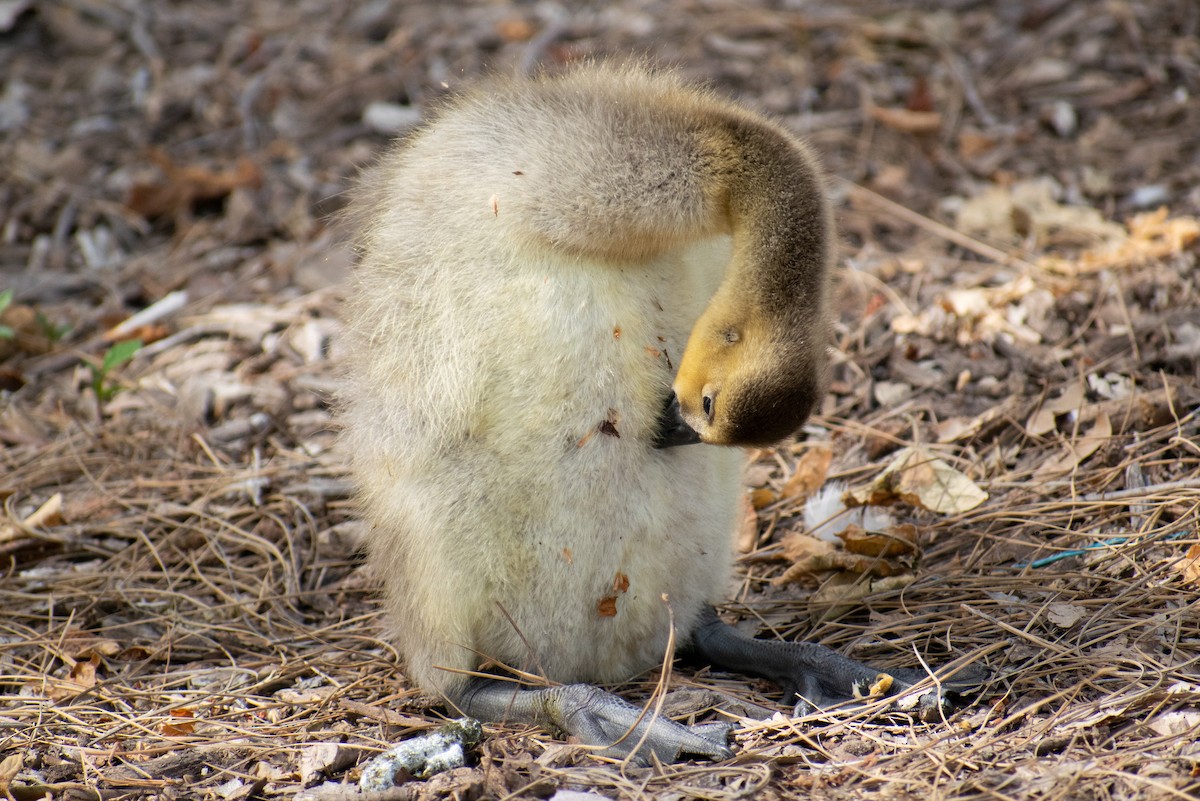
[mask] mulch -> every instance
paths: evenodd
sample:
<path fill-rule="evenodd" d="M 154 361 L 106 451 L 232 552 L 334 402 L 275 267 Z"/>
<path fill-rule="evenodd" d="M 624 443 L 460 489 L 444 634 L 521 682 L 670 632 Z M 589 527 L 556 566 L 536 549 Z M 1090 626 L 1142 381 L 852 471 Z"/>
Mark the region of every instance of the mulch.
<path fill-rule="evenodd" d="M 835 366 L 828 400 L 798 441 L 752 454 L 736 579 L 725 616 L 775 636 L 816 640 L 879 666 L 985 664 L 992 674 L 979 696 L 944 720 L 920 721 L 879 703 L 794 717 L 770 684 L 686 666 L 671 671 L 672 689 L 706 689 L 780 713 L 737 730 L 735 760 L 640 769 L 603 761 L 541 731 L 492 725 L 467 766 L 395 789 L 391 798 L 547 798 L 566 790 L 628 798 L 1184 799 L 1200 792 L 1200 157 L 1200 7 L 1190 0 L 889 3 L 879 0 L 790 3 L 646 0 L 588 4 L 240 0 L 217 4 L 132 0 L 0 2 L 0 666 L 0 790 L 17 799 L 350 798 L 361 764 L 376 751 L 442 723 L 442 711 L 415 694 L 384 634 L 374 580 L 355 549 L 359 530 L 330 407 L 338 378 L 340 284 L 354 260 L 334 219 L 359 169 L 439 98 L 490 70 L 551 68 L 583 58 L 634 55 L 666 63 L 776 117 L 808 138 L 829 166 L 843 240 Z M 815 449 L 833 452 L 819 477 L 864 492 L 903 453 L 925 453 L 987 499 L 937 507 L 903 493 L 888 509 L 917 542 L 888 584 L 851 569 L 788 572 L 806 527 L 803 470 Z M 652 697 L 656 674 L 613 688 L 638 703 Z"/>

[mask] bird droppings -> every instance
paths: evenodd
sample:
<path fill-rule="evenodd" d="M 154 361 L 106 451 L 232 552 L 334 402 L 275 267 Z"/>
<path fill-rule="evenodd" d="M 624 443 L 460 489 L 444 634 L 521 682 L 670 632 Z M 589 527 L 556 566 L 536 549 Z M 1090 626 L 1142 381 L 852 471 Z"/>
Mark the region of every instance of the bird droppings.
<path fill-rule="evenodd" d="M 465 764 L 467 751 L 481 741 L 483 732 L 480 722 L 471 718 L 460 718 L 430 733 L 409 739 L 374 757 L 363 766 L 358 787 L 364 792 L 381 792 L 413 778 L 423 779 Z"/>

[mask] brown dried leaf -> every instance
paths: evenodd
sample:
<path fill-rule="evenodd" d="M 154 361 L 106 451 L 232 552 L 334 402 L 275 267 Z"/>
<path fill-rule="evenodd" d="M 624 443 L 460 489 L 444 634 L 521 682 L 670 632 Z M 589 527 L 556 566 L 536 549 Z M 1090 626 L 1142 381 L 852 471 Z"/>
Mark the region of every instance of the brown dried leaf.
<path fill-rule="evenodd" d="M 1086 612 L 1084 608 L 1073 604 L 1057 602 L 1047 605 L 1047 618 L 1056 626 L 1063 629 L 1069 629 L 1075 625 L 1082 619 Z"/>
<path fill-rule="evenodd" d="M 616 438 L 620 438 L 620 434 L 617 427 L 620 421 L 620 416 L 618 411 L 610 408 L 607 413 L 606 419 L 598 425 L 598 431 L 603 434 Z"/>
<path fill-rule="evenodd" d="M 30 528 L 38 528 L 61 525 L 64 521 L 61 513 L 63 502 L 62 492 L 58 492 L 53 495 L 36 510 L 22 521 L 23 526 Z"/>
<path fill-rule="evenodd" d="M 18 752 L 9 755 L 0 762 L 0 792 L 6 796 L 12 798 L 8 794 L 11 783 L 23 766 L 23 756 Z"/>
<path fill-rule="evenodd" d="M 503 40 L 510 43 L 527 41 L 535 35 L 536 29 L 530 21 L 517 17 L 512 17 L 498 21 L 496 25 L 496 32 Z"/>
<path fill-rule="evenodd" d="M 37 310 L 34 307 L 22 304 L 11 304 L 0 311 L 0 324 L 11 330 L 11 334 L 0 339 L 0 362 L 16 353 L 41 354 L 49 352 L 53 346 Z"/>
<path fill-rule="evenodd" d="M 1162 737 L 1173 737 L 1194 738 L 1197 732 L 1200 732 L 1200 711 L 1194 710 L 1177 710 L 1161 713 L 1147 722 L 1147 726 Z M 1193 771 L 1193 776 L 1197 775 Z"/>
<path fill-rule="evenodd" d="M 1037 437 L 1042 436 L 1054 430 L 1057 425 L 1057 417 L 1063 414 L 1079 411 L 1084 403 L 1084 385 L 1080 382 L 1074 382 L 1058 397 L 1045 403 L 1031 416 L 1026 424 L 1026 432 L 1031 436 Z"/>
<path fill-rule="evenodd" d="M 148 156 L 160 169 L 163 177 L 160 181 L 133 184 L 126 198 L 125 205 L 140 216 L 150 218 L 189 213 L 196 202 L 220 199 L 238 187 L 257 188 L 262 185 L 262 174 L 258 167 L 248 159 L 241 157 L 234 168 L 226 170 L 214 170 L 207 167 L 191 165 L 178 166 L 165 152 L 155 149 Z"/>
<path fill-rule="evenodd" d="M 848 573 L 831 576 L 810 598 L 814 622 L 831 619 L 862 606 L 865 598 L 873 594 L 905 588 L 915 581 L 916 576 L 910 573 L 865 580 L 860 576 Z"/>
<path fill-rule="evenodd" d="M 780 494 L 780 498 L 800 502 L 824 485 L 832 459 L 832 449 L 823 446 L 808 449 L 798 458 L 794 472 L 785 484 Z"/>
<path fill-rule="evenodd" d="M 883 532 L 868 532 L 857 526 L 849 526 L 836 535 L 844 542 L 847 552 L 877 558 L 883 558 L 909 554 L 915 552 L 917 539 L 917 527 L 911 524 L 898 524 Z"/>
<path fill-rule="evenodd" d="M 614 593 L 624 593 L 628 591 L 630 584 L 628 576 L 621 572 L 617 572 L 614 577 L 613 586 Z"/>
<path fill-rule="evenodd" d="M 1052 178 L 1039 178 L 1015 182 L 1010 186 L 995 186 L 970 198 L 959 208 L 956 220 L 958 229 L 969 235 L 983 237 L 991 241 L 1004 241 L 1017 244 L 1032 236 L 1039 246 L 1084 247 L 1093 246 L 1110 247 L 1127 239 L 1126 228 L 1105 218 L 1097 209 L 1085 206 L 1061 204 L 1056 198 L 1063 192 Z M 1038 264 L 1053 270 L 1047 259 L 1041 259 Z"/>
<path fill-rule="evenodd" d="M 99 637 L 83 631 L 73 630 L 64 637 L 61 647 L 61 654 L 66 657 L 75 660 L 89 659 L 93 657 L 112 657 L 122 652 L 122 646 L 114 640 L 107 638 Z"/>
<path fill-rule="evenodd" d="M 1076 258 L 1047 256 L 1038 260 L 1038 267 L 1068 275 L 1094 273 L 1103 270 L 1127 268 L 1174 256 L 1182 252 L 1200 237 L 1200 220 L 1193 217 L 1169 217 L 1167 208 L 1163 207 L 1155 211 L 1137 215 L 1127 222 L 1128 237 L 1122 237 L 1085 251 Z"/>
<path fill-rule="evenodd" d="M 848 505 L 885 505 L 899 501 L 942 514 L 951 514 L 969 511 L 988 499 L 988 494 L 965 475 L 923 449 L 910 447 L 900 451 L 889 466 L 867 486 L 847 491 L 844 498 Z"/>
<path fill-rule="evenodd" d="M 358 753 L 357 749 L 335 742 L 326 742 L 304 746 L 301 751 L 298 767 L 301 783 L 306 786 L 323 776 L 335 773 L 354 763 Z"/>
<path fill-rule="evenodd" d="M 995 137 L 972 130 L 964 130 L 958 136 L 958 151 L 961 158 L 969 160 L 983 155 L 994 150 L 999 142 Z"/>
<path fill-rule="evenodd" d="M 1095 421 L 1087 434 L 1072 441 L 1064 442 L 1064 450 L 1058 457 L 1043 463 L 1034 473 L 1034 478 L 1043 479 L 1071 472 L 1112 438 L 1112 426 L 1108 414 L 1102 411 L 1095 416 Z"/>
<path fill-rule="evenodd" d="M 1182 574 L 1184 581 L 1200 590 L 1200 545 L 1191 545 L 1183 558 L 1176 562 L 1175 568 Z"/>
<path fill-rule="evenodd" d="M 382 706 L 376 706 L 353 700 L 343 698 L 338 700 L 341 706 L 349 712 L 391 726 L 414 728 L 427 728 L 430 724 L 429 719 L 414 715 L 403 714 Z"/>
<path fill-rule="evenodd" d="M 754 510 L 760 510 L 776 502 L 778 498 L 773 490 L 764 487 L 752 490 L 749 496 L 750 502 Z"/>
<path fill-rule="evenodd" d="M 293 688 L 285 688 L 275 692 L 275 697 L 284 703 L 298 706 L 324 704 L 338 689 L 332 686 L 323 686 L 314 688 L 299 689 Z"/>
<path fill-rule="evenodd" d="M 73 698 L 86 691 L 93 688 L 96 684 L 96 674 L 99 663 L 99 657 L 94 655 L 87 659 L 75 662 L 71 667 L 65 679 L 57 679 L 47 678 L 44 687 L 44 693 L 47 698 L 57 701 Z"/>
<path fill-rule="evenodd" d="M 784 573 L 772 580 L 773 586 L 781 586 L 791 583 L 802 583 L 812 581 L 819 573 L 842 572 L 852 574 L 867 574 L 875 576 L 889 576 L 899 572 L 898 568 L 885 560 L 856 554 L 838 548 L 832 543 L 803 534 L 792 532 L 782 542 L 785 555 L 793 562 Z"/>
<path fill-rule="evenodd" d="M 166 325 L 159 323 L 151 323 L 131 328 L 126 338 L 140 340 L 145 346 L 164 338 L 171 333 L 171 329 Z"/>
<path fill-rule="evenodd" d="M 617 613 L 617 598 L 613 595 L 602 597 L 597 605 L 597 611 L 599 616 L 608 618 L 615 617 Z"/>
<path fill-rule="evenodd" d="M 165 736 L 183 736 L 193 734 L 195 729 L 195 723 L 194 710 L 187 708 L 176 708 L 169 711 L 172 721 L 160 724 L 160 732 Z"/>
<path fill-rule="evenodd" d="M 808 534 L 793 531 L 784 536 L 781 542 L 784 558 L 794 563 L 802 561 L 817 556 L 823 556 L 834 551 L 836 546 L 831 542 L 814 537 Z"/>
<path fill-rule="evenodd" d="M 916 314 L 897 314 L 891 321 L 892 330 L 900 334 L 914 333 L 942 340 L 953 340 L 962 346 L 981 341 L 993 341 L 999 333 L 1007 334 L 1019 342 L 1037 343 L 1041 341 L 1041 334 L 1022 321 L 1024 313 L 1013 313 L 1022 301 L 1038 288 L 1032 278 L 1023 275 L 1002 285 L 993 287 L 966 287 L 949 289 L 937 297 L 934 304 Z"/>
<path fill-rule="evenodd" d="M 956 417 L 945 419 L 935 426 L 938 443 L 947 443 L 964 439 L 976 435 L 982 430 L 996 421 L 1011 415 L 1014 398 L 1009 401 L 993 406 L 973 418 Z"/>
<path fill-rule="evenodd" d="M 915 111 L 907 109 L 879 107 L 873 105 L 870 109 L 870 115 L 885 126 L 905 133 L 916 134 L 923 134 L 934 133 L 940 130 L 942 125 L 942 118 L 939 112 L 931 111 Z"/>

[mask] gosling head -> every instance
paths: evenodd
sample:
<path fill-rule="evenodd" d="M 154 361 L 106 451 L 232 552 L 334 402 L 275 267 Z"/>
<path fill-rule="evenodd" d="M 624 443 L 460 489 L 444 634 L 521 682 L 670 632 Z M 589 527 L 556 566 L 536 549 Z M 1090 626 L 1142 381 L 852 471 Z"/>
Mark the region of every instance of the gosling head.
<path fill-rule="evenodd" d="M 770 322 L 754 311 L 732 315 L 723 304 L 712 304 L 694 327 L 673 386 L 674 393 L 664 410 L 656 445 L 661 448 L 701 442 L 722 445 L 759 446 L 777 442 L 800 428 L 816 404 L 824 387 L 825 346 L 820 319 L 804 319 L 804 315 L 785 315 Z"/>

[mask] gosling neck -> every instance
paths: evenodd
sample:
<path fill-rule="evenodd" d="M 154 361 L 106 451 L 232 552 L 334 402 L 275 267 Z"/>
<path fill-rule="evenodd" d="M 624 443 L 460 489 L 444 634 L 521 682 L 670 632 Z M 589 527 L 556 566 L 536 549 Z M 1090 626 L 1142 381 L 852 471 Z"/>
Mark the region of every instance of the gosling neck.
<path fill-rule="evenodd" d="M 723 147 L 726 201 L 734 243 L 733 259 L 720 291 L 731 305 L 757 310 L 789 327 L 808 328 L 824 314 L 829 270 L 834 258 L 834 231 L 824 183 L 812 156 L 802 144 L 780 129 L 756 119 L 730 118 L 722 132 L 727 144 Z"/>

